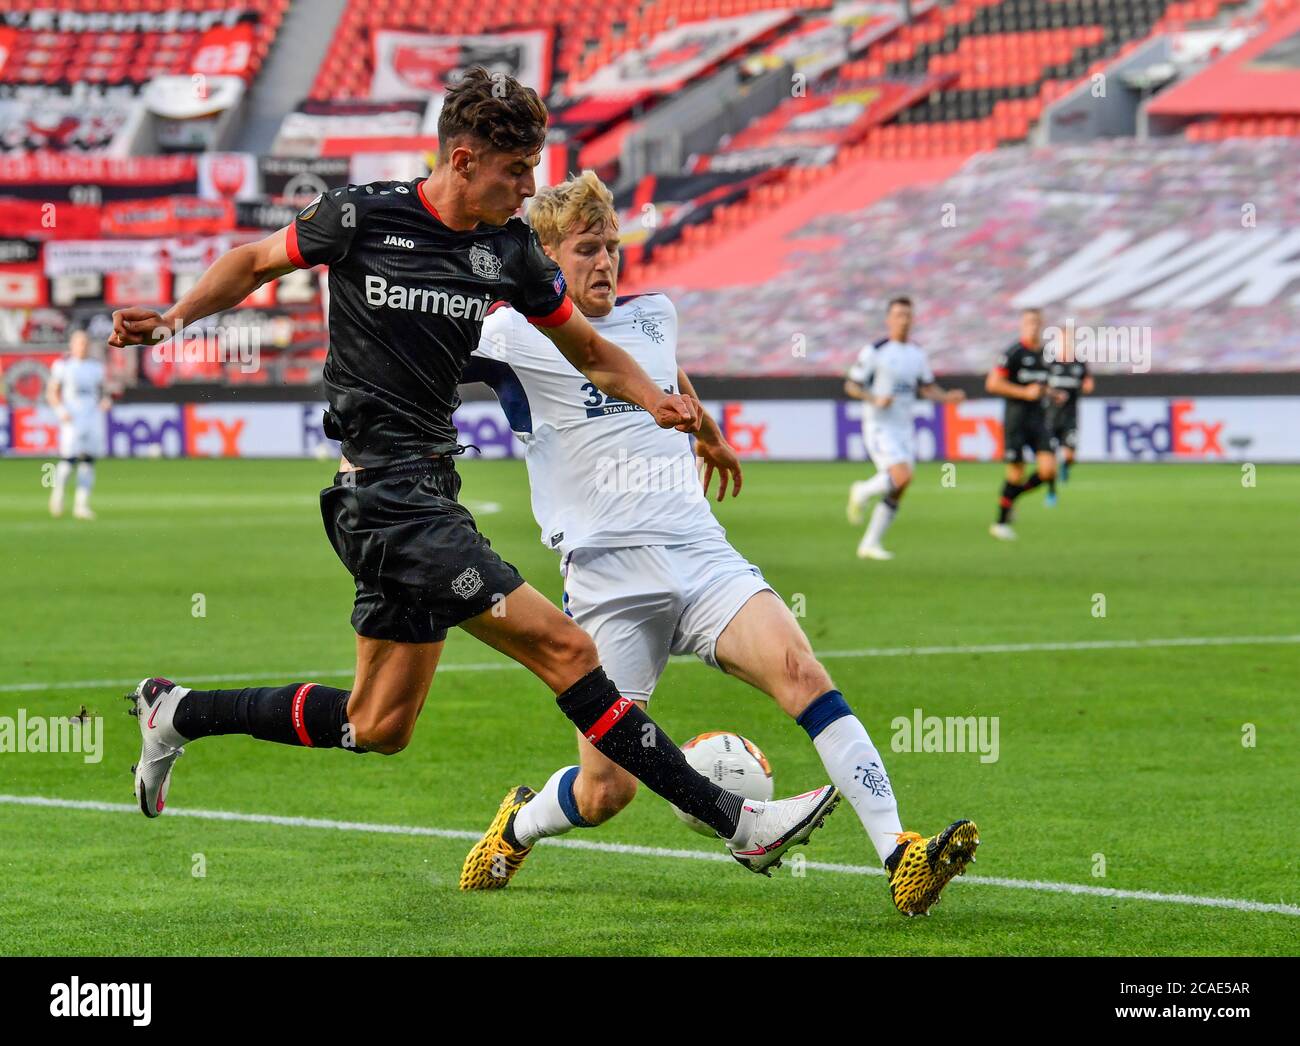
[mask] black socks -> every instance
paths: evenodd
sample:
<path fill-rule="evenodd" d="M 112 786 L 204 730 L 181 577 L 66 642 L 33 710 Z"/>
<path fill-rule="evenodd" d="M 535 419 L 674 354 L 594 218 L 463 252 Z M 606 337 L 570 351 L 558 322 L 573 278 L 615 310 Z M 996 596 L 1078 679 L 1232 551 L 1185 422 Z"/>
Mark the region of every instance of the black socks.
<path fill-rule="evenodd" d="M 743 801 L 739 795 L 721 789 L 692 768 L 673 741 L 630 699 L 620 695 L 601 667 L 597 667 L 556 698 L 559 707 L 599 751 L 643 782 L 647 787 L 685 812 L 705 822 L 724 838 L 731 838 L 736 834 Z"/>
<path fill-rule="evenodd" d="M 341 747 L 357 751 L 346 713 L 349 692 L 311 682 L 277 687 L 246 688 L 239 690 L 192 691 L 180 700 L 173 722 L 178 733 L 188 740 L 223 734 L 246 734 L 256 738 L 285 744 L 320 748 Z"/>

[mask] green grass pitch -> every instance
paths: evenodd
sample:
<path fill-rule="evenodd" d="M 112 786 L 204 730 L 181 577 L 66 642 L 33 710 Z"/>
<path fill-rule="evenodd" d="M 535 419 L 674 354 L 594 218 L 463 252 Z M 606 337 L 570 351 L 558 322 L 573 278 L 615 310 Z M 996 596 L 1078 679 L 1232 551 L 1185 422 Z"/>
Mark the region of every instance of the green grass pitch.
<path fill-rule="evenodd" d="M 789 602 L 799 597 L 811 642 L 886 756 L 906 826 L 930 833 L 958 816 L 977 819 L 983 839 L 977 867 L 950 888 L 931 919 L 903 920 L 890 906 L 883 877 L 853 871 L 877 863 L 847 802 L 812 841 L 805 866 L 765 880 L 734 866 L 655 851 L 710 849 L 648 791 L 606 827 L 566 837 L 649 849 L 633 852 L 540 845 L 508 891 L 464 896 L 455 887 L 468 833 L 483 829 L 508 785 L 540 782 L 574 757 L 573 733 L 542 684 L 456 631 L 411 746 L 395 758 L 307 751 L 231 737 L 198 741 L 177 765 L 170 807 L 446 830 L 450 835 L 392 833 L 26 805 L 13 796 L 128 804 L 138 733 L 119 696 L 142 676 L 349 683 L 351 582 L 324 539 L 315 496 L 333 472 L 324 462 L 110 461 L 101 464 L 94 523 L 48 518 L 39 462 L 0 461 L 0 534 L 6 563 L 0 613 L 0 714 L 63 717 L 83 705 L 105 717 L 102 762 L 71 754 L 0 753 L 0 951 L 10 954 L 909 954 L 1295 954 L 1300 926 L 1294 843 L 1300 799 L 1300 625 L 1294 586 L 1300 574 L 1300 467 L 1262 466 L 1252 487 L 1237 466 L 1081 466 L 1051 511 L 1036 492 L 1021 502 L 1015 546 L 988 537 L 1001 467 L 961 464 L 947 487 L 939 466 L 922 466 L 889 539 L 893 563 L 859 563 L 843 509 L 848 482 L 867 473 L 860 465 L 750 464 L 742 496 L 719 509 L 731 538 Z M 706 729 L 737 729 L 761 744 L 773 762 L 778 794 L 807 790 L 824 779 L 812 745 L 766 698 L 702 665 L 671 663 L 652 710 L 678 742 Z M 522 464 L 466 461 L 462 495 L 497 548 L 546 594 L 559 598 L 557 559 L 537 542 Z M 919 708 L 926 715 L 999 717 L 999 760 L 984 764 L 975 753 L 893 752 L 891 720 Z M 882 650 L 1095 642 L 1095 648 L 1017 653 L 983 650 L 884 656 Z M 1142 646 L 1133 641 L 1272 636 L 1268 642 Z M 1205 897 L 1275 906 L 1271 911 L 1205 903 Z M 1176 902 L 1128 896 L 1142 891 L 1189 896 Z"/>

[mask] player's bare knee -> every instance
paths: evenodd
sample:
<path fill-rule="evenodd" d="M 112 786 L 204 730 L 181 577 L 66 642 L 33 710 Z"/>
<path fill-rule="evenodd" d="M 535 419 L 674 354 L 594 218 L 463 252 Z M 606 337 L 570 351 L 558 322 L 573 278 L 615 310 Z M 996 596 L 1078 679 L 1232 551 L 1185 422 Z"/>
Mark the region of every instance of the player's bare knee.
<path fill-rule="evenodd" d="M 413 733 L 414 724 L 404 716 L 391 714 L 377 717 L 362 717 L 352 723 L 356 747 L 369 752 L 387 755 L 397 754 L 407 746 Z"/>
<path fill-rule="evenodd" d="M 567 627 L 557 629 L 553 636 L 548 637 L 547 661 L 552 675 L 558 679 L 568 681 L 561 686 L 570 685 L 599 666 L 600 660 L 594 643 L 588 634 L 570 619 L 566 618 Z"/>
<path fill-rule="evenodd" d="M 783 664 L 783 669 L 778 691 L 774 696 L 783 710 L 793 717 L 800 715 L 815 699 L 834 687 L 829 675 L 811 650 L 805 647 L 787 651 Z"/>

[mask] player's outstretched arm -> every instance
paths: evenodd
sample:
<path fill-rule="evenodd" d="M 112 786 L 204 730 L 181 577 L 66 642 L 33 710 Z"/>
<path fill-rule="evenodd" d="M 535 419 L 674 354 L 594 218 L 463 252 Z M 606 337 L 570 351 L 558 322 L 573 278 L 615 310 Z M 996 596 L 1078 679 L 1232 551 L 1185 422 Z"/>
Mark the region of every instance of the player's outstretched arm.
<path fill-rule="evenodd" d="M 236 305 L 263 284 L 296 268 L 287 253 L 285 228 L 259 241 L 235 248 L 218 259 L 200 278 L 191 290 L 163 314 L 146 307 L 131 307 L 113 312 L 114 333 L 107 339 L 112 346 L 152 345 L 166 340 L 186 325 Z"/>
<path fill-rule="evenodd" d="M 598 334 L 583 315 L 575 309 L 564 323 L 554 327 L 539 328 L 549 337 L 569 362 L 591 380 L 599 390 L 611 397 L 636 404 L 647 410 L 661 427 L 696 433 L 700 424 L 699 414 L 687 397 L 660 389 L 627 352 Z"/>

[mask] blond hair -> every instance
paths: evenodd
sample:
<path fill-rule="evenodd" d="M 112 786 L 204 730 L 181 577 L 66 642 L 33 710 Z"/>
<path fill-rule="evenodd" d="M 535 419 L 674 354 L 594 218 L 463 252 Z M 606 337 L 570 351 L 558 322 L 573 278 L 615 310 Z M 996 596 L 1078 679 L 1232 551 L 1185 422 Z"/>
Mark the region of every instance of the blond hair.
<path fill-rule="evenodd" d="M 612 193 L 591 169 L 558 184 L 538 190 L 528 210 L 528 219 L 543 244 L 557 248 L 568 234 L 610 221 L 617 230 L 618 218 Z"/>

